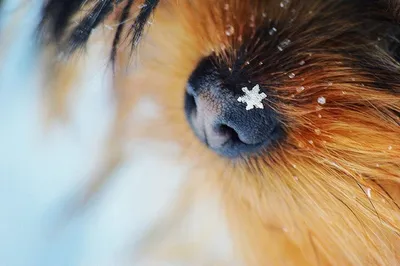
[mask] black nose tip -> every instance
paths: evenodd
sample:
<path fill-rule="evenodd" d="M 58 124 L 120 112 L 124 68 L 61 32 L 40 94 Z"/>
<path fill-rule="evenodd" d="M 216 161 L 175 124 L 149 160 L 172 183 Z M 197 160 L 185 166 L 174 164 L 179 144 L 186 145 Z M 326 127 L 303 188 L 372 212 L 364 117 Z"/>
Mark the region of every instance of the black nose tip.
<path fill-rule="evenodd" d="M 198 68 L 192 75 L 187 85 L 185 96 L 185 112 L 188 120 L 194 132 L 200 140 L 217 153 L 226 157 L 232 158 L 247 155 L 255 154 L 265 150 L 279 137 L 281 133 L 277 117 L 273 110 L 269 108 L 246 110 L 246 104 L 242 103 L 237 100 L 238 96 L 233 91 L 223 86 L 223 82 L 209 69 L 200 72 Z"/>

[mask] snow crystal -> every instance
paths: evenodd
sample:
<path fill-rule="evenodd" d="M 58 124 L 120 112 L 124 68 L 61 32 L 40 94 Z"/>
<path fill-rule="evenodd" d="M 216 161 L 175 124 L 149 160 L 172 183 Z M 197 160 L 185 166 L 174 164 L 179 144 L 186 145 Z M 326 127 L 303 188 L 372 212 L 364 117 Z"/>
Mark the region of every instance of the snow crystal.
<path fill-rule="evenodd" d="M 326 98 L 322 96 L 318 98 L 317 102 L 322 105 L 324 105 L 326 102 Z"/>

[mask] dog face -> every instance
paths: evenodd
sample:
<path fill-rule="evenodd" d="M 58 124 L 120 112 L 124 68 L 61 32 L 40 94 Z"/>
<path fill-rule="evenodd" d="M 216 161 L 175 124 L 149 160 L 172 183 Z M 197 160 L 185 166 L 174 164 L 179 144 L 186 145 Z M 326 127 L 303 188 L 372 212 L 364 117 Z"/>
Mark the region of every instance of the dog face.
<path fill-rule="evenodd" d="M 366 7 L 359 3 L 314 3 L 283 3 L 268 3 L 265 8 L 258 6 L 258 10 L 271 10 L 267 7 L 275 5 L 279 7 L 275 14 L 276 18 L 268 19 L 267 11 L 245 10 L 235 10 L 235 6 L 225 6 L 226 12 L 218 15 L 225 21 L 225 32 L 221 29 L 220 35 L 224 34 L 221 50 L 221 41 L 213 43 L 212 51 L 219 50 L 219 54 L 214 53 L 202 58 L 191 75 L 186 87 L 186 111 L 188 119 L 196 135 L 214 151 L 227 157 L 247 156 L 266 157 L 281 147 L 284 153 L 306 149 L 310 152 L 314 149 L 323 149 L 338 132 L 330 133 L 332 127 L 357 128 L 364 132 L 370 131 L 359 127 L 372 117 L 368 115 L 360 119 L 355 119 L 359 114 L 375 112 L 373 106 L 381 105 L 378 94 L 388 96 L 398 91 L 397 82 L 386 78 L 388 74 L 396 76 L 396 53 L 391 47 L 396 44 L 390 38 L 398 29 L 381 14 L 368 15 L 372 7 Z M 242 88 L 259 86 L 266 97 L 263 101 L 265 106 L 248 110 L 237 100 L 243 93 Z M 385 112 L 393 119 L 393 126 L 397 127 L 398 117 L 394 109 Z M 235 14 L 241 14 L 241 19 L 235 18 Z M 377 63 L 384 58 L 385 64 Z M 353 122 L 361 125 L 352 126 Z M 349 115 L 353 118 L 345 119 Z M 339 20 L 342 26 L 338 27 Z"/>
<path fill-rule="evenodd" d="M 113 31 L 111 58 L 114 62 L 129 57 L 130 47 L 141 47 L 142 68 L 128 87 L 133 90 L 142 86 L 142 92 L 153 93 L 166 106 L 174 105 L 180 113 L 162 124 L 163 129 L 170 127 L 174 139 L 182 140 L 182 132 L 191 140 L 195 139 L 209 150 L 209 156 L 231 170 L 229 176 L 215 176 L 226 196 L 227 213 L 240 251 L 252 265 L 396 265 L 399 261 L 400 214 L 398 197 L 400 174 L 400 71 L 398 41 L 400 27 L 387 9 L 386 2 L 372 1 L 224 1 L 200 1 L 168 2 L 148 1 L 142 6 L 131 27 L 121 24 Z M 78 25 L 65 40 L 69 50 L 74 50 L 87 40 L 88 35 L 81 31 L 101 23 L 89 15 L 80 20 L 87 28 Z M 97 18 L 108 15 L 124 22 L 132 10 L 138 7 L 127 1 L 114 14 L 111 9 L 103 10 L 99 4 L 93 3 L 92 10 L 99 10 Z M 128 44 L 128 53 L 118 52 L 118 42 L 125 33 L 133 38 Z M 154 21 L 141 43 L 142 31 L 154 9 Z M 54 27 L 54 36 L 62 40 L 60 27 Z M 216 174 L 215 164 L 201 165 Z M 173 130 L 180 127 L 180 134 Z"/>

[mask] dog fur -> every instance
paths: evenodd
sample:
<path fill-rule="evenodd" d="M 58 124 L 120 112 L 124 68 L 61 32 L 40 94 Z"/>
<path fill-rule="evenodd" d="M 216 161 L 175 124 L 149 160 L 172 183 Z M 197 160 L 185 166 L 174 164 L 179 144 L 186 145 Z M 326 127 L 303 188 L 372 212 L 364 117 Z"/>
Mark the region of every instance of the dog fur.
<path fill-rule="evenodd" d="M 105 12 L 103 21 L 96 22 L 93 28 L 112 28 L 91 34 L 86 49 L 98 41 L 108 44 L 114 74 L 117 111 L 114 133 L 110 139 L 110 163 L 105 169 L 111 168 L 122 158 L 120 151 L 127 137 L 145 136 L 158 139 L 178 141 L 186 148 L 182 156 L 186 160 L 195 161 L 194 176 L 198 176 L 222 198 L 221 212 L 225 213 L 239 255 L 250 265 L 400 265 L 400 45 L 399 2 L 395 1 L 328 0 L 284 1 L 269 0 L 239 1 L 188 0 L 181 1 L 145 1 L 151 8 L 144 15 L 142 2 L 120 1 Z M 244 55 L 243 68 L 252 79 L 268 89 L 268 103 L 280 115 L 286 136 L 271 149 L 263 154 L 234 161 L 218 157 L 198 142 L 186 122 L 183 110 L 183 94 L 186 82 L 199 61 L 210 54 L 216 54 L 221 65 L 231 66 Z M 76 27 L 51 28 L 54 16 L 43 19 L 44 30 L 54 33 L 50 41 L 57 44 L 51 50 L 75 53 L 70 60 L 56 63 L 63 76 L 53 79 L 52 99 L 62 99 L 54 105 L 58 109 L 69 88 L 57 85 L 80 75 L 75 62 L 85 55 L 79 52 L 87 40 L 81 35 L 76 37 Z M 164 118 L 132 131 L 126 129 L 127 117 L 132 107 L 144 96 L 151 96 L 166 112 Z M 85 7 L 76 6 L 72 16 L 60 21 L 66 25 L 71 21 L 83 21 L 88 13 L 77 11 L 95 9 L 101 1 L 88 1 Z M 277 46 L 290 39 L 289 44 L 281 49 Z M 327 99 L 325 104 L 318 104 L 319 97 Z M 144 24 L 136 22 L 148 14 Z M 134 67 L 129 73 L 125 72 L 128 66 Z M 107 176 L 108 170 L 104 170 L 103 177 Z"/>

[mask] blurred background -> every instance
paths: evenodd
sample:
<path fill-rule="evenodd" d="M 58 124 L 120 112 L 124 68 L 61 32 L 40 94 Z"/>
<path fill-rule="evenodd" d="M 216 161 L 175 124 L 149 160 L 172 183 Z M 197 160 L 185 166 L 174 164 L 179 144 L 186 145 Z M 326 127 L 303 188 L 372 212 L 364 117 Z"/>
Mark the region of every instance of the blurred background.
<path fill-rule="evenodd" d="M 40 61 L 35 33 L 43 1 L 19 0 L 0 0 L 2 7 L 0 11 L 0 266 L 80 266 L 169 265 L 233 265 L 231 242 L 223 222 L 221 208 L 216 198 L 206 195 L 206 200 L 196 201 L 179 200 L 182 185 L 190 178 L 189 163 L 176 159 L 182 150 L 175 143 L 138 139 L 123 145 L 126 158 L 110 175 L 106 184 L 83 209 L 76 211 L 84 190 L 104 165 L 104 156 L 108 151 L 105 145 L 112 128 L 115 108 L 112 95 L 110 73 L 106 71 L 107 58 L 100 47 L 91 46 L 85 58 L 84 78 L 77 83 L 66 104 L 68 119 L 48 121 L 45 110 L 47 92 L 43 85 L 46 80 L 45 69 Z M 164 112 L 149 98 L 145 98 L 133 110 L 132 121 L 149 121 L 160 116 Z M 187 208 L 174 218 L 169 216 L 177 202 Z M 152 249 L 158 250 L 156 258 Z"/>
<path fill-rule="evenodd" d="M 81 213 L 69 216 L 68 211 L 78 192 L 86 183 L 101 161 L 101 150 L 110 127 L 113 111 L 109 88 L 109 77 L 104 71 L 106 60 L 94 51 L 89 62 L 90 68 L 79 88 L 68 103 L 69 120 L 67 125 L 57 121 L 45 127 L 43 112 L 42 69 L 37 57 L 34 35 L 42 1 L 4 0 L 0 15 L 0 209 L 0 266 L 66 266 L 137 265 L 132 260 L 136 244 L 168 205 L 182 181 L 186 170 L 172 161 L 173 155 L 179 148 L 170 143 L 138 142 L 129 152 L 128 160 L 117 169 L 106 189 Z M 157 107 L 149 100 L 137 109 L 137 115 L 145 114 L 147 119 L 158 115 Z M 147 265 L 166 265 L 159 263 L 151 263 Z"/>

